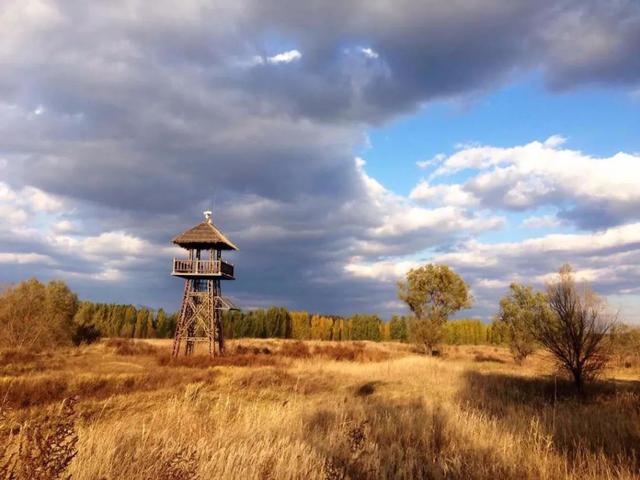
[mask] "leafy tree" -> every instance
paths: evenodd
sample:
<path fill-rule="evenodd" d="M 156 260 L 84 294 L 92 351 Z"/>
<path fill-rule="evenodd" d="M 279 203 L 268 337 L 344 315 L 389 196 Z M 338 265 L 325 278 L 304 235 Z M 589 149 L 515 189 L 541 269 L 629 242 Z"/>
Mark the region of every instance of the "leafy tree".
<path fill-rule="evenodd" d="M 582 391 L 585 382 L 594 378 L 604 369 L 608 360 L 608 354 L 605 341 L 615 322 L 612 316 L 607 313 L 604 302 L 585 284 L 581 289 L 576 285 L 570 266 L 566 264 L 560 268 L 558 280 L 547 287 L 547 296 L 548 304 L 533 316 L 532 332 L 538 342 L 551 352 L 559 366 L 572 376 L 577 390 Z"/>
<path fill-rule="evenodd" d="M 311 318 L 311 338 L 317 340 L 331 340 L 332 330 L 333 324 L 333 320 L 329 317 L 318 315 L 313 315 Z"/>
<path fill-rule="evenodd" d="M 406 342 L 408 339 L 407 323 L 404 317 L 400 317 L 394 315 L 389 323 L 390 336 L 391 340 Z"/>
<path fill-rule="evenodd" d="M 508 337 L 507 326 L 503 322 L 493 321 L 487 328 L 486 335 L 486 339 L 488 343 L 496 345 L 501 345 L 507 342 Z"/>
<path fill-rule="evenodd" d="M 93 324 L 94 306 L 91 302 L 81 302 L 74 318 L 74 323 L 77 325 L 88 325 Z"/>
<path fill-rule="evenodd" d="M 486 331 L 488 327 L 483 324 L 480 320 L 474 319 L 460 319 L 447 322 L 444 326 L 444 342 L 448 344 L 458 345 L 462 344 L 473 345 L 477 345 L 485 342 L 487 336 Z"/>
<path fill-rule="evenodd" d="M 0 294 L 0 346 L 7 348 L 16 348 L 39 349 L 52 346 L 67 345 L 71 343 L 73 332 L 73 320 L 78 307 L 78 301 L 76 296 L 62 281 L 51 281 L 46 286 L 34 278 L 10 287 Z"/>
<path fill-rule="evenodd" d="M 510 284 L 509 293 L 500 300 L 500 309 L 496 319 L 505 325 L 510 350 L 516 362 L 520 364 L 535 350 L 536 340 L 533 333 L 534 317 L 546 308 L 546 298 L 542 292 L 534 292 L 532 288 L 515 283 Z"/>
<path fill-rule="evenodd" d="M 146 314 L 146 318 L 145 337 L 143 338 L 155 338 L 157 337 L 157 333 L 154 324 L 154 316 L 152 311 L 147 309 Z"/>
<path fill-rule="evenodd" d="M 287 338 L 290 336 L 291 328 L 291 319 L 288 312 L 285 308 L 274 307 L 270 307 L 265 314 L 265 336 L 269 338 Z"/>
<path fill-rule="evenodd" d="M 95 305 L 89 302 L 81 302 L 77 311 L 73 319 L 74 329 L 72 337 L 72 340 L 75 345 L 79 345 L 83 343 L 89 344 L 94 342 L 100 338 L 101 334 L 100 330 L 95 323 Z"/>
<path fill-rule="evenodd" d="M 244 312 L 234 312 L 233 321 L 233 338 L 242 338 L 251 336 L 253 331 L 252 325 L 250 321 L 251 317 Z"/>
<path fill-rule="evenodd" d="M 53 280 L 46 285 L 44 310 L 49 324 L 48 328 L 50 336 L 49 341 L 56 345 L 68 344 L 74 332 L 73 320 L 78 308 L 78 299 L 76 294 L 71 291 L 65 283 L 59 280 Z"/>
<path fill-rule="evenodd" d="M 171 313 L 173 314 L 167 316 L 167 337 L 171 339 L 174 335 L 176 329 L 178 317 L 178 313 L 177 312 L 175 313 Z"/>
<path fill-rule="evenodd" d="M 380 325 L 381 321 L 378 316 L 372 315 L 357 314 L 351 317 L 352 325 L 351 340 L 364 340 L 381 341 L 381 334 Z"/>
<path fill-rule="evenodd" d="M 411 335 L 415 342 L 423 346 L 427 352 L 433 352 L 435 345 L 441 342 L 443 335 L 442 328 L 449 316 L 463 308 L 468 308 L 472 300 L 467 286 L 462 277 L 445 265 L 428 264 L 411 270 L 406 274 L 406 280 L 398 282 L 398 297 L 406 303 L 416 318 L 411 324 Z"/>
<path fill-rule="evenodd" d="M 119 330 L 119 336 L 127 338 L 133 338 L 135 333 L 135 329 L 137 318 L 137 311 L 135 307 L 130 305 L 125 308 L 123 315 L 123 320 L 121 328 Z"/>
<path fill-rule="evenodd" d="M 136 320 L 134 330 L 134 334 L 135 338 L 147 338 L 148 318 L 148 313 L 146 309 L 141 308 L 137 311 L 136 316 Z"/>
<path fill-rule="evenodd" d="M 335 318 L 332 328 L 331 339 L 335 341 L 340 341 L 345 340 L 344 331 L 344 319 L 340 318 Z"/>
<path fill-rule="evenodd" d="M 304 311 L 299 311 L 295 312 L 291 312 L 292 334 L 292 338 L 302 340 L 311 338 L 311 332 L 310 317 L 308 312 Z"/>
<path fill-rule="evenodd" d="M 265 311 L 261 309 L 259 309 L 249 313 L 251 314 L 249 317 L 252 323 L 252 332 L 250 336 L 254 338 L 266 338 L 266 333 L 265 322 L 266 318 Z"/>
<path fill-rule="evenodd" d="M 168 326 L 167 317 L 164 309 L 160 308 L 157 312 L 156 317 L 156 333 L 159 338 L 168 338 Z"/>

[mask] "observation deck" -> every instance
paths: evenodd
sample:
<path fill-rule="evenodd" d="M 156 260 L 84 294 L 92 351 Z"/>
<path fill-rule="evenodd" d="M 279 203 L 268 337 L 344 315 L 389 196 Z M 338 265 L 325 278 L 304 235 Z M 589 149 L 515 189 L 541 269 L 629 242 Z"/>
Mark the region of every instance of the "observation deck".
<path fill-rule="evenodd" d="M 222 260 L 196 260 L 180 259 L 174 258 L 173 261 L 172 275 L 184 278 L 214 278 L 222 280 L 234 280 L 234 267 L 232 264 Z"/>

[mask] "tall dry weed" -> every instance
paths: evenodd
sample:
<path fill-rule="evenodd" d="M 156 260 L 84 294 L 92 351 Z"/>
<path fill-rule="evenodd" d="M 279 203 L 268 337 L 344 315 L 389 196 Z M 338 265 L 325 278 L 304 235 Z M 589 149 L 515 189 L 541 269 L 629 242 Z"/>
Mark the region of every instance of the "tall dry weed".
<path fill-rule="evenodd" d="M 197 480 L 199 477 L 197 471 L 198 465 L 196 453 L 195 449 L 188 447 L 183 447 L 163 461 L 157 479 L 160 480 Z"/>
<path fill-rule="evenodd" d="M 145 355 L 155 355 L 159 353 L 159 349 L 144 341 L 137 341 L 132 339 L 114 338 L 110 338 L 105 341 L 105 346 L 113 351 L 115 354 L 124 356 Z"/>
<path fill-rule="evenodd" d="M 19 433 L 11 437 L 3 453 L 3 461 L 0 471 L 6 479 L 17 480 L 68 480 L 72 478 L 68 471 L 69 465 L 77 454 L 77 446 L 78 438 L 75 427 L 77 417 L 76 410 L 77 398 L 70 398 L 65 400 L 55 412 L 26 422 L 20 426 Z"/>

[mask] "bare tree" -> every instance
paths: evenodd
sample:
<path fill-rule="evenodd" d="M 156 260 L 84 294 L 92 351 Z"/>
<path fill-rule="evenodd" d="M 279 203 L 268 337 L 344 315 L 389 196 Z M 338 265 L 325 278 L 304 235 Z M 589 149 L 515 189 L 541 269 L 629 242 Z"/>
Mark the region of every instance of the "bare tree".
<path fill-rule="evenodd" d="M 605 340 L 616 320 L 607 312 L 603 300 L 594 293 L 588 285 L 577 287 L 570 266 L 566 264 L 560 268 L 558 281 L 547 286 L 548 308 L 540 307 L 532 325 L 532 331 L 538 342 L 551 352 L 561 368 L 571 375 L 578 390 L 582 391 L 585 382 L 597 376 L 606 365 L 608 358 Z"/>

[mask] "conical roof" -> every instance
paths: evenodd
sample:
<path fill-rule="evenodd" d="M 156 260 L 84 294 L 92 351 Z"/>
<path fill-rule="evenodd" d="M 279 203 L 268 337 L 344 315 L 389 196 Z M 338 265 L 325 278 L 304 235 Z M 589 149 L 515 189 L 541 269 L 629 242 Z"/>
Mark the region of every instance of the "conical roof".
<path fill-rule="evenodd" d="M 231 242 L 211 221 L 208 215 L 206 220 L 175 237 L 172 242 L 184 248 L 193 248 L 227 250 L 238 250 L 238 247 Z"/>

